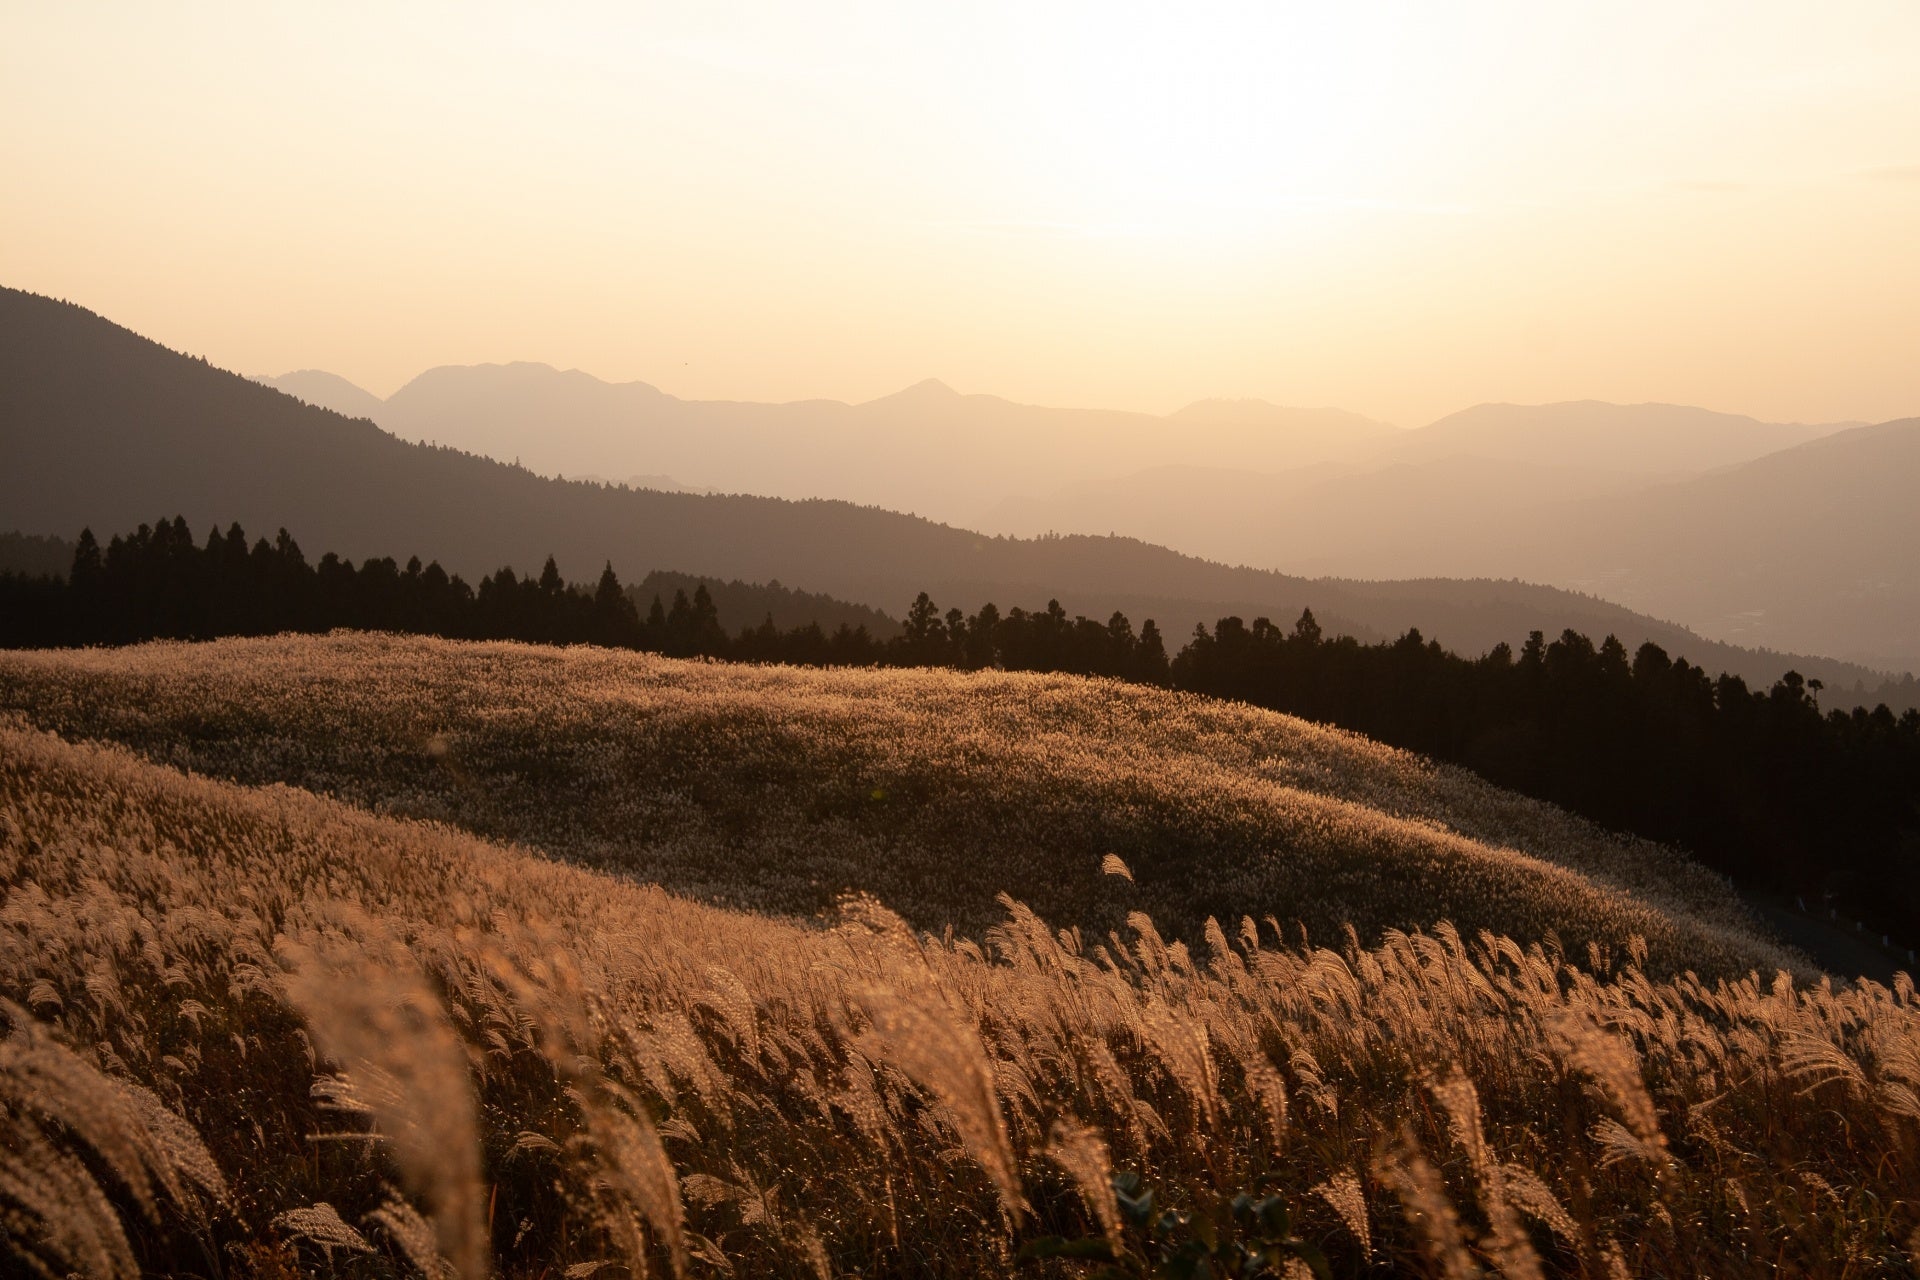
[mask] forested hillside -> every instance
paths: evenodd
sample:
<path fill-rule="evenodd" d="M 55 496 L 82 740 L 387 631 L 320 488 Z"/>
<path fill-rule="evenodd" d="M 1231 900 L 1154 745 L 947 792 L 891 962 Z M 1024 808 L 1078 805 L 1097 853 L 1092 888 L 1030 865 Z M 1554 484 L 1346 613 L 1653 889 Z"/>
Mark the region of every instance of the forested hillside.
<path fill-rule="evenodd" d="M 75 545 L 66 539 L 52 535 L 33 535 L 10 531 L 0 531 L 0 574 L 12 574 L 32 577 L 52 575 L 64 577 L 72 563 Z"/>

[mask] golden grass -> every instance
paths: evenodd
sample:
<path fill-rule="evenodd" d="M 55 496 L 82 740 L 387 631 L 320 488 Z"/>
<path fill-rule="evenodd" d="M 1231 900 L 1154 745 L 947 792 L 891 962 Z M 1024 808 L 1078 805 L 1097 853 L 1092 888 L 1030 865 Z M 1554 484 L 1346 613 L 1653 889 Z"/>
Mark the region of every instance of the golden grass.
<path fill-rule="evenodd" d="M 1336 945 L 1350 924 L 1365 941 L 1446 918 L 1463 930 L 1557 939 L 1574 956 L 1644 938 L 1650 973 L 1770 971 L 1796 962 L 1755 937 L 1727 883 L 1667 848 L 1608 836 L 1559 810 L 1351 734 L 1236 704 L 1080 677 L 934 671 L 816 670 L 674 661 L 636 653 L 344 634 L 0 656 L 0 705 L 68 738 L 112 740 L 192 771 L 254 784 L 287 782 L 387 814 L 443 821 L 590 866 L 625 872 L 700 900 L 810 919 L 850 891 L 872 893 L 921 929 L 977 933 L 1002 917 L 995 897 L 1005 891 L 1055 923 L 1104 932 L 1143 911 L 1171 935 L 1197 945 L 1204 920 L 1272 917 L 1293 934 Z"/>
<path fill-rule="evenodd" d="M 0 727 L 0 994 L 13 1001 L 0 1076 L 7 1123 L 40 1137 L 0 1178 L 0 1214 L 48 1275 L 113 1263 L 112 1226 L 146 1270 L 228 1275 L 565 1272 L 780 1276 L 1009 1274 L 1020 1241 L 1038 1233 L 1109 1231 L 1096 1165 L 1138 1169 L 1164 1198 L 1205 1211 L 1242 1188 L 1280 1192 L 1341 1275 L 1898 1275 L 1919 1222 L 1920 1016 L 1910 984 L 1796 985 L 1785 976 L 1648 977 L 1637 943 L 1587 957 L 1441 924 L 1328 950 L 1235 915 L 1172 943 L 1142 914 L 1114 935 L 1058 930 L 1010 900 L 984 941 L 926 934 L 871 900 L 853 900 L 825 927 L 718 908 L 441 825 L 384 817 L 294 788 L 217 782 L 18 725 Z M 678 717 L 712 725 L 786 723 L 766 706 L 781 691 L 808 689 L 809 731 L 862 720 L 888 676 L 817 686 L 805 677 L 484 647 L 470 656 L 543 684 L 482 698 L 449 647 L 330 641 L 220 647 L 199 694 L 174 669 L 208 661 L 189 649 L 8 664 L 8 698 L 43 720 L 125 722 L 119 736 L 159 744 L 169 700 L 205 696 L 212 743 L 224 717 L 252 716 L 253 751 L 323 754 L 344 792 L 413 751 L 411 793 L 435 804 L 433 733 L 502 788 L 512 772 L 461 735 L 546 710 L 563 758 L 591 747 L 567 716 L 604 724 Z M 1209 724 L 1254 762 L 1296 738 L 1301 756 L 1382 772 L 1345 785 L 1467 798 L 1425 827 L 1430 847 L 1561 882 L 1580 878 L 1444 829 L 1502 800 L 1393 754 L 1276 718 L 1169 700 L 1149 707 Z M 895 761 L 934 749 L 916 717 L 978 700 L 1066 743 L 1073 682 L 937 679 L 900 693 Z M 302 748 L 301 699 L 252 692 L 359 652 L 454 682 L 378 709 L 403 687 L 389 671 L 317 678 L 308 691 L 342 730 Z M 55 1051 L 87 1096 L 135 1098 L 89 1129 L 41 1112 L 21 1056 Z M 1175 760 L 1275 817 L 1296 801 L 1286 783 Z M 21 1192 L 46 1166 L 89 1178 L 93 1208 Z M 1092 852 L 1065 869 L 1103 894 L 1130 891 Z M 1146 804 L 1167 794 L 1088 745 Z M 1667 946 L 1722 932 L 1674 914 Z M 1142 899 L 1155 873 L 1151 849 L 1129 851 Z M 1622 892 L 1589 885 L 1597 900 L 1661 917 Z M 160 1174 L 190 1167 L 202 1141 L 216 1177 Z M 1527 805 L 1476 820 L 1546 822 Z M 631 776 L 617 742 L 603 786 Z M 1020 761 L 1028 738 L 981 754 Z M 581 712 L 553 694 L 573 675 Z M 1122 695 L 1092 684 L 1082 702 Z"/>

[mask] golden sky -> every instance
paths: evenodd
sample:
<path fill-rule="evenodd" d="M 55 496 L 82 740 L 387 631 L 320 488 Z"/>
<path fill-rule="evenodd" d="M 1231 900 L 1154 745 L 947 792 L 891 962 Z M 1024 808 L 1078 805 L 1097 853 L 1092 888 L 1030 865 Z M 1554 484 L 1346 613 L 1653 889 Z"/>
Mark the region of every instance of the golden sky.
<path fill-rule="evenodd" d="M 1028 401 L 1166 411 L 1207 395 L 1344 407 L 1412 426 L 1480 400 L 1669 400 L 1801 421 L 1920 414 L 1920 3 L 1888 3 L 1130 4 L 985 3 L 480 5 L 8 4 L 0 41 L 0 283 L 69 298 L 171 345 L 248 373 L 325 367 L 383 395 L 429 365 L 529 358 L 706 399 L 874 398 L 928 376 Z"/>

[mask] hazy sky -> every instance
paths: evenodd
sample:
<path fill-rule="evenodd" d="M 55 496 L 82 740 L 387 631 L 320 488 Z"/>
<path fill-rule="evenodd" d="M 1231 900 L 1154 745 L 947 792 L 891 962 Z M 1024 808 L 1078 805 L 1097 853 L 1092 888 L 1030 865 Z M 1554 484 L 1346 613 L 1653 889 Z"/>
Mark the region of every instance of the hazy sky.
<path fill-rule="evenodd" d="M 927 376 L 1028 401 L 1167 410 L 1206 395 L 1341 406 L 1411 425 L 1481 400 L 1659 399 L 1807 421 L 1920 414 L 1920 3 L 1286 4 L 997 3 L 476 5 L 0 3 L 0 282 L 70 298 L 162 341 L 248 373 L 326 367 L 382 394 L 432 364 L 532 358 L 695 397 L 868 399 Z"/>

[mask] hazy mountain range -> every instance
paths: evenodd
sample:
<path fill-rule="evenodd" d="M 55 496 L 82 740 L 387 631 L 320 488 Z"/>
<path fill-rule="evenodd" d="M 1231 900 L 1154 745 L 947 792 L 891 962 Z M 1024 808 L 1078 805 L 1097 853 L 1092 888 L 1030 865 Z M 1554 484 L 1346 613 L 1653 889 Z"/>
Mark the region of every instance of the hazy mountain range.
<path fill-rule="evenodd" d="M 678 487 L 801 499 L 823 497 L 881 506 L 996 532 L 1018 531 L 986 527 L 1003 501 L 1051 492 L 1069 481 L 1117 478 L 1147 467 L 1194 460 L 1271 470 L 1341 458 L 1400 434 L 1396 428 L 1337 410 L 1285 409 L 1255 401 L 1205 401 L 1165 418 L 1130 412 L 1044 408 L 984 395 L 962 395 L 934 379 L 864 404 L 817 400 L 781 404 L 680 400 L 644 383 L 607 383 L 584 373 L 521 363 L 432 368 L 383 401 L 330 373 L 312 370 L 256 380 L 349 416 L 369 418 L 404 439 L 449 445 L 552 475 L 614 477 L 641 475 Z"/>
<path fill-rule="evenodd" d="M 626 478 L 636 487 L 836 498 L 915 513 L 995 534 L 1120 533 L 1214 560 L 1302 574 L 1360 578 L 1513 577 L 1589 592 L 1732 643 L 1836 654 L 1882 668 L 1920 667 L 1920 524 L 1903 494 L 1920 458 L 1920 429 L 1911 424 L 1783 424 L 1682 406 L 1574 402 L 1540 406 L 1482 405 L 1408 431 L 1332 409 L 1286 409 L 1254 401 L 1203 401 L 1168 416 L 1047 408 L 956 392 L 933 380 L 863 405 L 820 400 L 778 405 L 680 400 L 644 383 L 609 384 L 578 371 L 517 364 L 434 368 L 382 400 L 333 375 L 310 370 L 264 381 L 310 402 L 371 419 L 406 439 L 441 442 L 555 475 Z"/>
<path fill-rule="evenodd" d="M 1256 400 L 1203 400 L 1167 416 L 1025 405 L 988 395 L 963 395 L 934 379 L 860 405 L 820 399 L 780 404 L 679 399 L 643 382 L 615 383 L 537 363 L 435 367 L 382 400 L 334 374 L 312 369 L 257 380 L 317 405 L 372 420 L 405 439 L 443 444 L 571 478 L 633 475 L 676 487 L 799 498 L 828 497 L 899 509 L 996 533 L 1107 532 L 1046 524 L 1055 500 L 1073 493 L 1130 492 L 1174 467 L 1240 474 L 1289 485 L 1473 461 L 1559 495 L 1585 497 L 1743 462 L 1858 424 L 1780 424 L 1679 406 L 1579 402 L 1542 406 L 1483 405 L 1408 431 L 1336 409 L 1285 408 Z"/>
<path fill-rule="evenodd" d="M 1703 665 L 1768 683 L 1791 665 L 1833 687 L 1878 684 L 1878 673 L 1842 661 L 1729 647 L 1588 596 L 1516 582 L 1430 580 L 1390 582 L 1315 580 L 1217 564 L 1125 537 L 998 538 L 847 502 L 637 491 L 558 479 L 459 450 L 408 443 L 364 420 L 351 420 L 164 348 L 74 305 L 0 289 L 0 528 L 69 536 L 87 524 L 104 534 L 179 513 L 200 531 L 235 520 L 255 533 L 288 526 L 312 553 L 331 549 L 351 557 L 419 554 L 472 577 L 508 563 L 531 571 L 551 552 L 575 578 L 589 578 L 608 559 L 630 582 L 655 569 L 790 585 L 897 612 L 923 588 L 943 606 L 1039 606 L 1056 596 L 1071 613 L 1155 618 L 1176 643 L 1195 625 L 1228 614 L 1289 620 L 1310 605 L 1329 631 L 1380 639 L 1414 627 L 1466 654 L 1521 640 L 1530 629 L 1615 633 L 1631 647 L 1648 638 Z"/>

